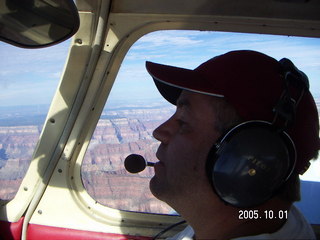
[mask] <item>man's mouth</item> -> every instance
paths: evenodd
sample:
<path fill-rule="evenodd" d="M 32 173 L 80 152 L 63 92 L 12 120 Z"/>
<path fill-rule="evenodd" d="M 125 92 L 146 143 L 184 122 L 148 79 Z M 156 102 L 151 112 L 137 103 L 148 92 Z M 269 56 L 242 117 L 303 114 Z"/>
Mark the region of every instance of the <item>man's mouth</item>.
<path fill-rule="evenodd" d="M 165 167 L 164 163 L 161 161 L 157 161 L 159 162 L 156 162 L 154 166 L 155 172 L 155 174 L 157 174 L 162 171 L 163 171 L 163 170 Z"/>

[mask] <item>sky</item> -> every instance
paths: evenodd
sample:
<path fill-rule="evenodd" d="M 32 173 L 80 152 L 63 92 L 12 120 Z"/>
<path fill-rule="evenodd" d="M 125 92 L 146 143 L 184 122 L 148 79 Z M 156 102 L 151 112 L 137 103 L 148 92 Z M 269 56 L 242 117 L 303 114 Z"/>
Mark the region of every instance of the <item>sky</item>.
<path fill-rule="evenodd" d="M 113 90 L 113 97 L 120 98 L 125 95 L 129 96 L 138 95 L 137 88 L 143 87 L 144 96 L 148 98 L 150 94 L 157 95 L 152 91 L 145 91 L 152 88 L 153 84 L 150 77 L 145 70 L 145 61 L 151 61 L 159 63 L 194 69 L 203 62 L 217 55 L 233 50 L 248 49 L 260 51 L 273 57 L 278 60 L 285 57 L 290 59 L 302 70 L 308 75 L 312 89 L 311 90 L 315 97 L 320 97 L 320 39 L 311 38 L 266 35 L 256 34 L 250 34 L 211 32 L 187 31 L 159 31 L 144 36 L 133 45 L 126 57 L 118 77 L 121 82 L 118 88 L 116 85 Z M 125 86 L 133 91 L 128 94 L 124 94 Z"/>
<path fill-rule="evenodd" d="M 308 75 L 311 87 L 311 91 L 315 97 L 320 98 L 320 39 L 311 38 L 266 35 L 256 34 L 250 34 L 196 31 L 175 31 L 171 30 L 151 33 L 144 36 L 135 43 L 129 51 L 123 63 L 112 91 L 110 101 L 131 101 L 135 99 L 142 99 L 161 98 L 157 92 L 150 77 L 145 69 L 145 61 L 150 61 L 193 69 L 203 62 L 215 56 L 232 50 L 243 49 L 250 49 L 260 51 L 273 57 L 278 60 L 284 57 L 291 59 L 296 65 Z M 70 40 L 52 47 L 32 50 L 19 48 L 0 42 L 0 58 L 2 59 L 0 67 L 0 106 L 44 104 L 50 104 L 60 79 L 68 52 Z"/>
<path fill-rule="evenodd" d="M 48 48 L 36 49 L 25 49 L 16 47 L 0 41 L 0 57 L 1 61 L 0 68 L 0 86 L 1 90 L 0 95 L 0 106 L 28 105 L 49 104 L 52 99 L 63 71 L 64 64 L 68 53 L 68 49 L 70 45 L 70 40 Z"/>
<path fill-rule="evenodd" d="M 151 78 L 145 70 L 145 61 L 150 61 L 193 69 L 203 62 L 215 56 L 232 50 L 247 49 L 260 51 L 279 60 L 284 57 L 291 59 L 297 67 L 308 75 L 313 96 L 320 99 L 320 39 L 311 38 L 266 35 L 256 34 L 250 34 L 196 31 L 171 31 L 160 31 L 148 34 L 139 39 L 131 48 L 125 58 L 108 101 L 109 105 L 118 101 L 127 102 L 138 100 L 148 102 L 152 99 L 162 99 L 155 87 Z M 70 39 L 56 46 L 34 50 L 22 49 L 0 42 L 0 57 L 1 61 L 0 70 L 0 106 L 29 105 L 50 104 L 62 74 L 70 43 Z M 302 178 L 306 180 L 315 180 L 320 181 L 320 175 L 317 170 L 320 166 L 320 161 L 315 161 L 313 169 Z"/>

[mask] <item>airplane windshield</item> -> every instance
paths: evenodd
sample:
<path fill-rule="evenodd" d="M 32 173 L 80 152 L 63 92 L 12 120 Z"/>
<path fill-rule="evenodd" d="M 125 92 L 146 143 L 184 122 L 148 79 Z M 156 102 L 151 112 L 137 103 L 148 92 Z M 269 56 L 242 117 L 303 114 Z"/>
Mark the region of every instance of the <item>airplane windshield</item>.
<path fill-rule="evenodd" d="M 155 152 L 159 144 L 152 136 L 152 131 L 175 111 L 174 107 L 161 98 L 145 68 L 145 60 L 188 68 L 194 68 L 206 60 L 223 53 L 238 49 L 250 49 L 263 52 L 279 60 L 284 57 L 291 59 L 303 71 L 309 76 L 310 88 L 320 112 L 320 60 L 320 39 L 312 38 L 254 34 L 196 31 L 177 31 L 171 30 L 150 33 L 139 39 L 130 49 L 123 62 L 108 99 L 81 165 L 82 182 L 89 195 L 99 203 L 105 206 L 117 209 L 136 212 L 168 214 L 175 214 L 173 210 L 153 197 L 149 190 L 149 181 L 154 172 L 151 168 L 135 175 L 127 173 L 122 165 L 126 156 L 132 153 L 142 154 L 149 161 L 156 161 Z M 0 82 L 2 89 L 0 96 L 0 182 L 3 187 L 0 192 L 0 200 L 11 200 L 18 189 L 31 160 L 33 151 L 38 140 L 47 111 L 58 82 L 70 43 L 66 42 L 51 48 L 21 52 L 11 46 L 0 43 L 0 55 L 3 60 L 0 66 Z M 319 204 L 314 201 L 319 198 L 320 176 L 320 159 L 312 162 L 310 169 L 301 177 L 304 201 L 296 204 L 303 210 L 311 223 L 320 223 L 320 216 L 314 214 L 316 208 L 319 213 Z"/>
<path fill-rule="evenodd" d="M 152 137 L 152 131 L 175 111 L 173 106 L 165 102 L 159 94 L 145 68 L 145 61 L 151 61 L 188 68 L 194 68 L 204 61 L 214 56 L 236 49 L 249 49 L 261 51 L 279 60 L 284 57 L 289 58 L 307 74 L 309 78 L 312 92 L 320 109 L 320 83 L 318 79 L 320 72 L 318 56 L 320 44 L 320 39 L 311 38 L 280 36 L 256 34 L 227 33 L 219 32 L 179 31 L 160 31 L 145 35 L 133 45 L 125 58 L 95 131 L 82 164 L 82 179 L 85 187 L 90 195 L 100 203 L 113 208 L 132 211 L 159 213 L 174 213 L 169 207 L 152 197 L 148 187 L 150 178 L 154 171 L 150 168 L 136 175 L 128 174 L 123 167 L 124 158 L 131 153 L 137 153 L 142 155 L 149 161 L 156 161 L 155 154 L 158 144 Z M 306 188 L 310 187 L 307 183 L 314 182 L 319 186 L 320 179 L 319 168 L 320 160 L 312 162 L 312 167 L 301 178 Z M 318 216 L 315 221 L 320 221 Z"/>

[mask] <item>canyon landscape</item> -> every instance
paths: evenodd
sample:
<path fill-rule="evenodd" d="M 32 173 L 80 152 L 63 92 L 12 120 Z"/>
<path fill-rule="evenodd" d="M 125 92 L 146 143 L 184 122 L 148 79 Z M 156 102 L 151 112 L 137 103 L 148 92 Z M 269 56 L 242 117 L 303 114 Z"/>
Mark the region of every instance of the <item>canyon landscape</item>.
<path fill-rule="evenodd" d="M 137 174 L 131 174 L 126 171 L 124 167 L 124 160 L 126 156 L 133 153 L 140 154 L 150 161 L 156 161 L 155 154 L 157 148 L 159 144 L 152 136 L 152 131 L 159 125 L 171 116 L 174 110 L 173 106 L 160 103 L 145 105 L 115 106 L 107 110 L 104 110 L 93 135 L 82 164 L 81 169 L 81 173 L 83 184 L 90 196 L 100 203 L 113 208 L 132 211 L 162 213 L 168 213 L 172 210 L 167 206 L 154 198 L 149 190 L 149 181 L 153 174 L 153 168 L 148 168 Z M 39 114 L 39 109 L 18 114 L 13 111 L 10 113 L 0 115 L 0 198 L 3 200 L 9 200 L 14 197 L 27 170 L 35 147 L 41 132 L 43 122 L 45 118 L 44 114 Z M 36 125 L 30 124 L 30 119 L 36 120 Z"/>
<path fill-rule="evenodd" d="M 89 195 L 98 202 L 109 207 L 131 211 L 159 213 L 172 213 L 172 209 L 154 198 L 149 189 L 149 180 L 154 175 L 153 168 L 148 168 L 137 174 L 128 173 L 124 167 L 124 158 L 133 153 L 139 154 L 149 161 L 156 162 L 155 153 L 160 144 L 152 136 L 153 130 L 172 115 L 175 107 L 161 102 L 156 104 L 114 105 L 104 110 L 94 132 L 81 166 L 82 182 Z M 0 200 L 10 200 L 14 197 L 27 170 L 31 160 L 33 152 L 41 132 L 45 114 L 44 108 L 38 106 L 28 109 L 24 108 L 0 109 Z M 318 110 L 320 110 L 320 99 L 316 99 Z"/>
<path fill-rule="evenodd" d="M 152 136 L 153 130 L 172 115 L 174 108 L 171 106 L 162 107 L 120 109 L 115 111 L 109 111 L 100 118 L 83 161 L 81 171 L 83 183 L 89 194 L 100 203 L 113 208 L 132 211 L 159 213 L 170 213 L 171 209 L 166 205 L 153 197 L 149 189 L 149 181 L 153 174 L 153 168 L 147 168 L 143 171 L 137 174 L 128 173 L 124 168 L 124 159 L 129 155 L 133 153 L 142 155 L 146 159 L 152 162 L 156 161 L 155 153 L 159 144 Z"/>

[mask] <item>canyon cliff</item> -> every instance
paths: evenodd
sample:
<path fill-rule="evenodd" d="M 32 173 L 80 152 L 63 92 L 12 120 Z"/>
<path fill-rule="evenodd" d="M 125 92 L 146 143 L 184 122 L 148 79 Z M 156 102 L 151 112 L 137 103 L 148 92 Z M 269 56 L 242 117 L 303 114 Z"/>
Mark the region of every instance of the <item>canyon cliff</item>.
<path fill-rule="evenodd" d="M 138 174 L 130 174 L 124 168 L 124 160 L 126 156 L 133 153 L 140 154 L 150 161 L 156 161 L 155 153 L 159 144 L 152 136 L 152 131 L 159 125 L 171 116 L 174 110 L 172 106 L 158 107 L 142 107 L 120 108 L 103 112 L 102 116 L 98 123 L 89 145 L 81 167 L 81 173 L 83 184 L 90 196 L 100 203 L 110 207 L 124 210 L 161 213 L 168 213 L 170 208 L 153 197 L 149 189 L 149 181 L 153 174 L 153 168 L 148 168 Z M 9 200 L 14 197 L 27 170 L 35 147 L 39 138 L 42 126 L 40 125 L 30 125 L 26 126 L 0 126 L 0 198 L 4 200 Z"/>

